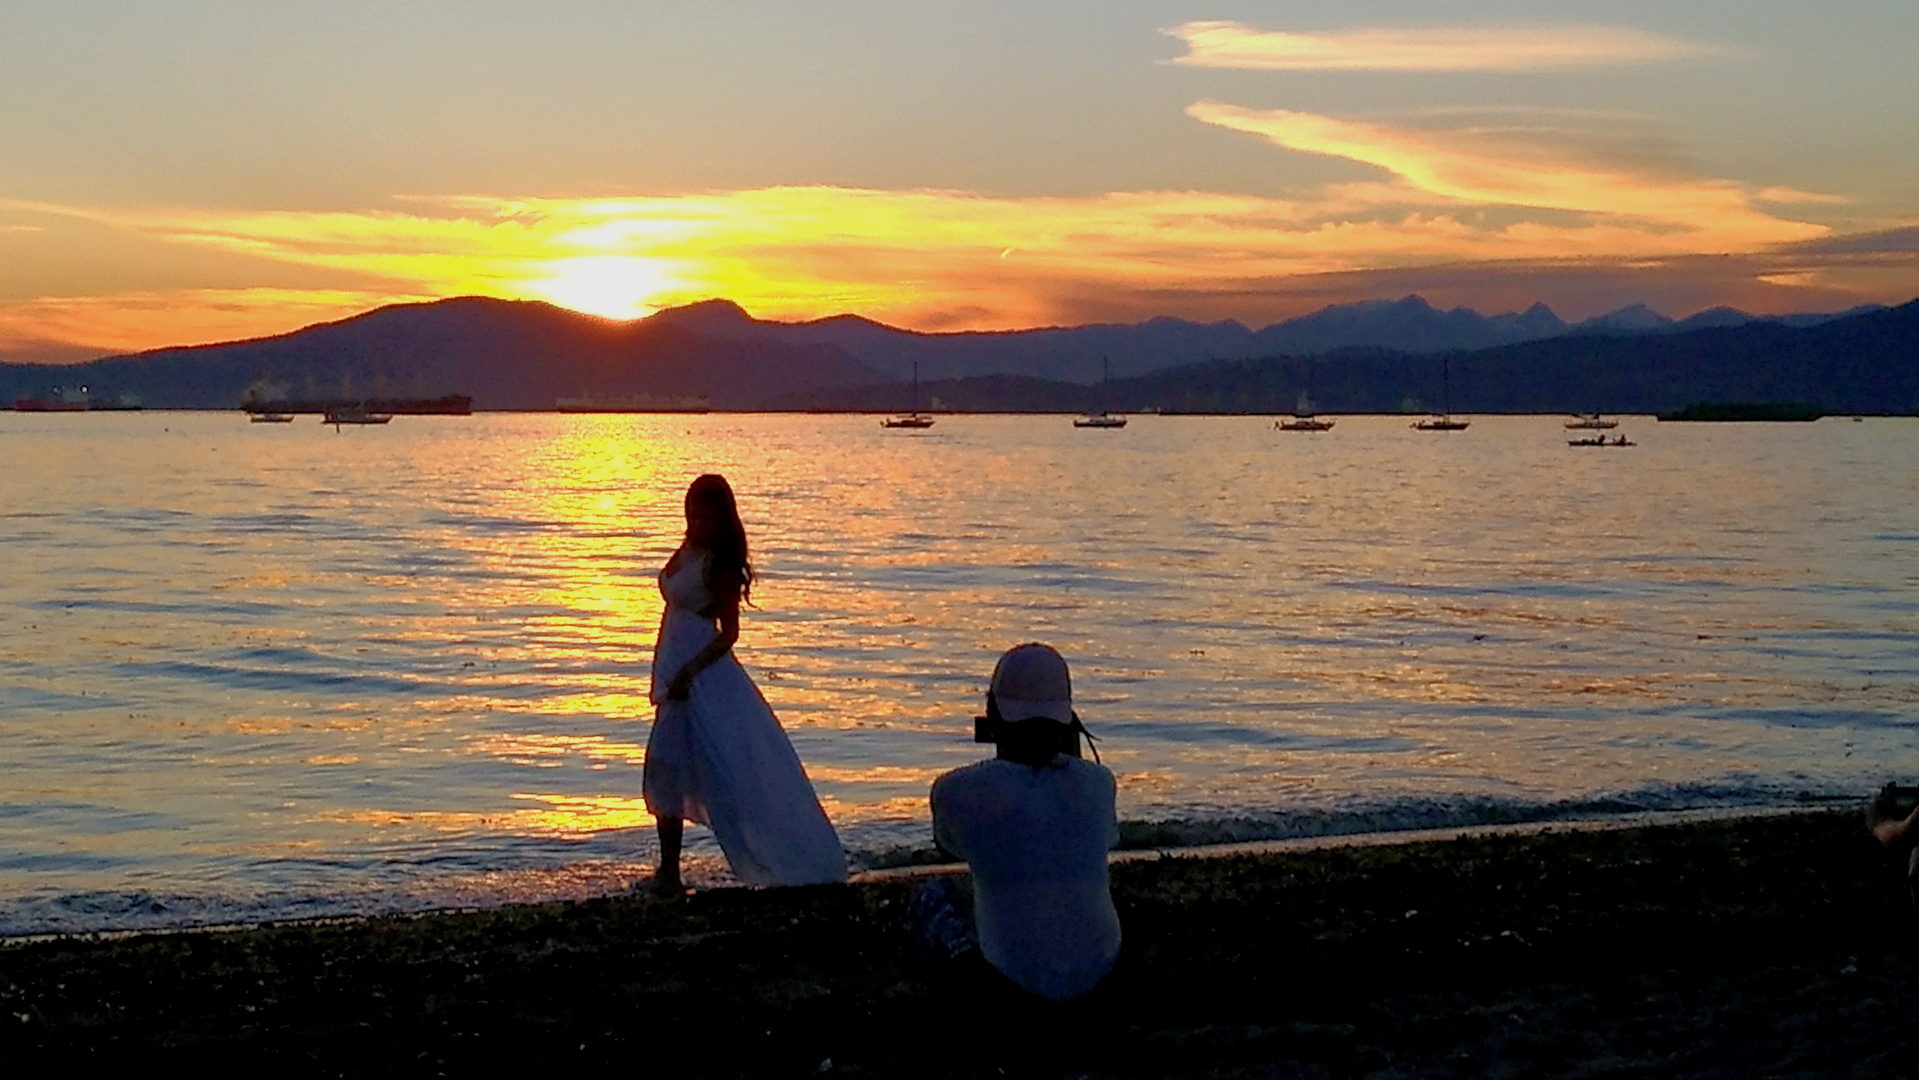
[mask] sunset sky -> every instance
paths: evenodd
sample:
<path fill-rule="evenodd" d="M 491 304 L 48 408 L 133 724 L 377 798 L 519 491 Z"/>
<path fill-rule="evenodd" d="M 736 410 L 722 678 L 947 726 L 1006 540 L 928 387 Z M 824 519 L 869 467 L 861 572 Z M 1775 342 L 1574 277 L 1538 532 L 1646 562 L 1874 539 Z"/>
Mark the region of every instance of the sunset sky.
<path fill-rule="evenodd" d="M 1416 293 L 1491 313 L 1544 301 L 1571 319 L 1642 301 L 1676 317 L 1721 303 L 1764 312 L 1826 310 L 1919 297 L 1919 78 L 1911 73 L 1919 10 L 1913 0 L 1463 1 L 1399 0 L 807 3 L 341 0 L 301 5 L 232 0 L 11 0 L 0 5 L 0 360 L 55 360 L 280 332 L 396 301 L 470 294 L 537 299 L 621 319 L 704 298 L 730 297 L 759 317 L 793 319 L 851 312 L 921 330 L 1000 328 L 1174 316 L 1264 324 L 1333 303 Z"/>

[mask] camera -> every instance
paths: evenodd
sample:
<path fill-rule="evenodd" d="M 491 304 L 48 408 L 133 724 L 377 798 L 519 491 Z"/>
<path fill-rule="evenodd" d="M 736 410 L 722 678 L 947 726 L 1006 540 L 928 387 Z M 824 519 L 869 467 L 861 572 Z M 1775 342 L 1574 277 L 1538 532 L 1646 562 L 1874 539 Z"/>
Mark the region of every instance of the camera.
<path fill-rule="evenodd" d="M 1880 816 L 1902 818 L 1910 815 L 1915 809 L 1919 809 L 1919 787 L 1902 786 L 1895 783 L 1888 783 L 1880 791 L 1875 799 L 1873 808 Z"/>
<path fill-rule="evenodd" d="M 1074 712 L 1071 725 L 1063 724 L 1054 719 L 1038 717 L 1009 721 L 1000 714 L 995 697 L 989 690 L 987 696 L 987 713 L 974 718 L 973 742 L 985 744 L 999 744 L 1009 729 L 1020 729 L 1029 745 L 1035 736 L 1042 738 L 1056 737 L 1058 742 L 1051 750 L 1076 758 L 1084 757 L 1080 736 L 1085 735 L 1089 746 L 1093 740 Z M 1094 750 L 1095 761 L 1099 757 Z"/>

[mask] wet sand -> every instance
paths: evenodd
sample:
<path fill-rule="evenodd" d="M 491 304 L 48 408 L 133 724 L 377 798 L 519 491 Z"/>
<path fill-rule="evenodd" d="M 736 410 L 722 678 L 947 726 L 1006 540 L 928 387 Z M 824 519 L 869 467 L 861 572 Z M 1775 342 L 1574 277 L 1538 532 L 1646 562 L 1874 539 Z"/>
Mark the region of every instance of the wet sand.
<path fill-rule="evenodd" d="M 913 956 L 902 913 L 918 881 L 906 876 L 834 888 L 712 891 L 674 902 L 631 898 L 321 925 L 19 944 L 0 949 L 0 1058 L 111 1059 L 143 1066 L 169 1058 L 303 1075 L 402 1071 L 421 1075 L 610 1066 L 642 1076 L 697 1075 L 1261 1077 L 1919 1075 L 1919 910 L 1850 810 L 1598 831 L 1558 831 L 1227 856 L 1132 859 L 1113 869 L 1127 945 L 1118 971 L 1088 1000 L 1061 1008 L 1020 1001 Z"/>

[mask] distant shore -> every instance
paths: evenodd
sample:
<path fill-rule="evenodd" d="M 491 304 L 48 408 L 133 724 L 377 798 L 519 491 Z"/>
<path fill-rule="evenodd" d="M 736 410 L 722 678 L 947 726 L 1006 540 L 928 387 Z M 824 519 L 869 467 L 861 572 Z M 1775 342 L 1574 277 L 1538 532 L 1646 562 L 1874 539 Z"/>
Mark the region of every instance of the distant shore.
<path fill-rule="evenodd" d="M 564 409 L 548 408 L 475 408 L 468 414 L 454 414 L 421 412 L 416 415 L 455 415 L 654 416 L 679 418 L 710 415 L 737 416 L 844 416 L 883 417 L 901 414 L 905 410 L 877 407 L 815 408 L 611 409 Z M 1113 409 L 1113 414 L 1131 417 L 1203 418 L 1281 418 L 1295 415 L 1291 409 L 1234 410 Z M 996 409 L 921 408 L 920 414 L 935 417 L 976 416 L 1071 417 L 1085 415 L 1086 410 L 1071 408 Z M 1784 422 L 1817 419 L 1843 420 L 1853 417 L 1894 418 L 1919 418 L 1919 411 L 1873 409 L 1823 412 L 1814 417 L 1707 417 L 1711 420 L 1743 422 Z M 236 407 L 151 407 L 81 410 L 75 412 L 234 414 L 244 416 L 248 410 Z M 1343 418 L 1419 419 L 1429 414 L 1425 411 L 1350 411 L 1319 409 L 1313 415 Z M 1460 410 L 1453 414 L 1471 417 L 1499 416 L 1561 418 L 1578 414 L 1562 410 Z M 1614 418 L 1672 423 L 1692 418 L 1659 416 L 1650 412 L 1606 413 Z M 29 410 L 0 409 L 0 413 L 20 410 L 35 416 L 47 415 Z"/>
<path fill-rule="evenodd" d="M 0 947 L 0 1052 L 64 1061 L 177 1059 L 305 1073 L 433 1072 L 611 1063 L 649 1075 L 999 1076 L 1368 1075 L 1894 1075 L 1910 1067 L 1919 1031 L 1919 936 L 1907 887 L 1863 832 L 1856 809 L 1687 820 L 1629 828 L 1543 826 L 1360 845 L 1331 840 L 1206 858 L 1141 854 L 1115 864 L 1114 886 L 1127 938 L 1120 968 L 1090 1000 L 1061 1010 L 983 998 L 911 953 L 903 909 L 926 871 L 875 875 L 849 887 L 764 891 L 719 889 L 674 902 L 632 898 L 217 932 L 43 941 Z"/>

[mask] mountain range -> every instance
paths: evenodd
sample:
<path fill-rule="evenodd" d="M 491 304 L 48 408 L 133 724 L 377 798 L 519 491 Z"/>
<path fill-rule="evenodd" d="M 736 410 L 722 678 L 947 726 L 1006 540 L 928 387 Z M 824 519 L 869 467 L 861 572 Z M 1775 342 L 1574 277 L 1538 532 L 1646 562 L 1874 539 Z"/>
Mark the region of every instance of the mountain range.
<path fill-rule="evenodd" d="M 1450 371 L 1452 406 L 1462 411 L 1628 410 L 1677 407 L 1693 400 L 1785 395 L 1846 411 L 1912 411 L 1919 396 L 1910 390 L 1919 307 L 1866 307 L 1835 314 L 1759 317 L 1719 308 L 1676 322 L 1639 305 L 1569 325 L 1544 305 L 1490 317 L 1462 307 L 1442 311 L 1413 296 L 1330 308 L 1255 331 L 1233 321 L 1203 324 L 1165 317 L 1140 323 L 990 332 L 921 333 L 846 315 L 795 323 L 756 320 L 730 301 L 706 301 L 630 322 L 612 322 L 539 303 L 470 297 L 395 306 L 269 338 L 149 352 L 73 365 L 0 364 L 0 401 L 84 384 L 95 399 L 134 397 L 150 407 L 231 408 L 248 392 L 267 398 L 471 395 L 479 409 L 551 409 L 557 398 L 586 394 L 705 398 L 717 409 L 909 407 L 904 380 L 919 372 L 927 405 L 992 410 L 1097 408 L 1289 411 L 1307 391 L 1327 411 L 1383 411 L 1443 405 Z M 1094 387 L 1109 360 L 1112 384 Z"/>
<path fill-rule="evenodd" d="M 794 323 L 755 320 L 731 301 L 715 300 L 662 311 L 649 319 L 725 340 L 837 346 L 858 361 L 895 378 L 909 378 L 916 363 L 923 378 L 955 379 L 989 375 L 1017 375 L 1057 381 L 1092 383 L 1107 371 L 1122 378 L 1202 360 L 1319 355 L 1355 348 L 1380 348 L 1415 354 L 1473 350 L 1564 336 L 1616 336 L 1675 333 L 1758 322 L 1801 327 L 1880 309 L 1873 304 L 1838 313 L 1758 317 L 1722 306 L 1676 321 L 1638 304 L 1576 323 L 1566 323 L 1544 303 L 1523 311 L 1487 316 L 1465 307 L 1438 310 L 1417 294 L 1401 298 L 1332 306 L 1255 331 L 1233 320 L 1202 324 L 1166 316 L 1135 324 L 1107 324 L 1008 331 L 925 333 L 897 329 L 853 315 Z"/>

